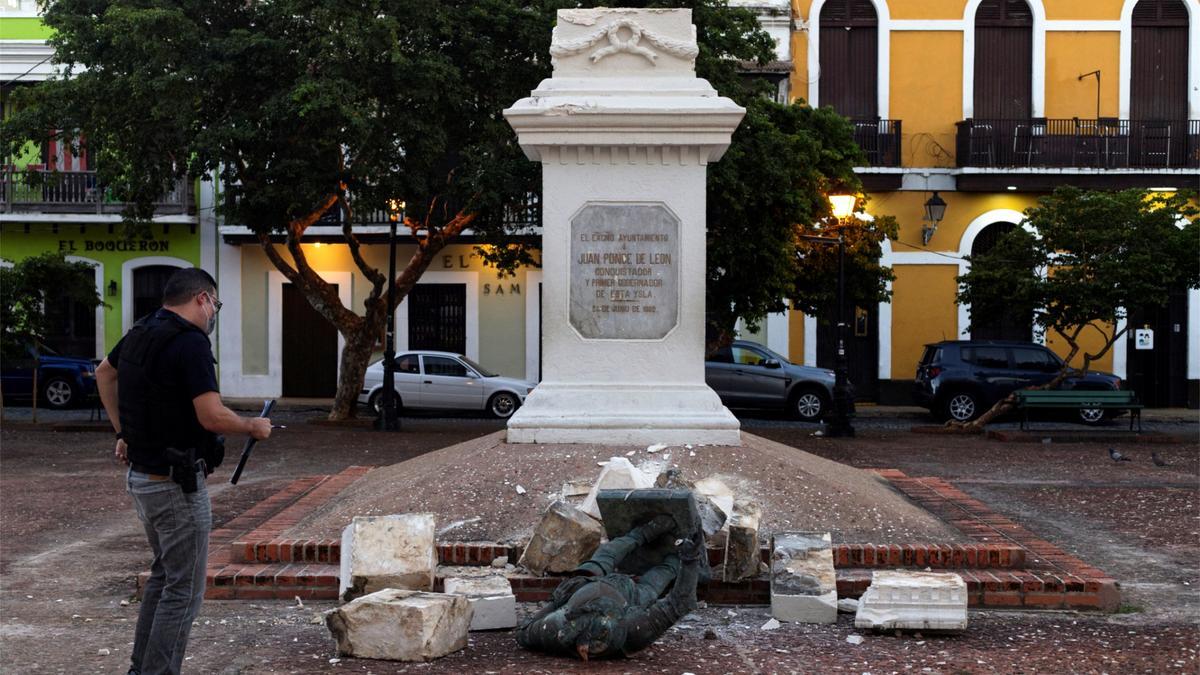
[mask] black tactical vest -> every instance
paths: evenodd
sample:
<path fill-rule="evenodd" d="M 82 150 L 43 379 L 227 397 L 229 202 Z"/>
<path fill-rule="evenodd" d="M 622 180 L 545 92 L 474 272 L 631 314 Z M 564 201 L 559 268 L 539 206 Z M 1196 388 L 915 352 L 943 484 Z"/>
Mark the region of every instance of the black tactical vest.
<path fill-rule="evenodd" d="M 131 462 L 158 465 L 168 463 L 163 451 L 167 447 L 181 449 L 205 447 L 213 436 L 199 424 L 192 400 L 179 386 L 167 387 L 159 358 L 165 348 L 179 335 L 187 331 L 199 329 L 173 316 L 163 316 L 156 312 L 137 323 L 124 338 L 117 366 L 118 374 L 118 398 L 122 436 L 128 447 L 128 457 Z"/>

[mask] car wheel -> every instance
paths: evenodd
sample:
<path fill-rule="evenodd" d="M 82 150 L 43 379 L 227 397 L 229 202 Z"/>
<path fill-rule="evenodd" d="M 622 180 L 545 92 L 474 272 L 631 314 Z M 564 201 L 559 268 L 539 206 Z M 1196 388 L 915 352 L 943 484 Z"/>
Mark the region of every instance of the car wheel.
<path fill-rule="evenodd" d="M 792 397 L 790 411 L 795 418 L 807 422 L 819 422 L 827 410 L 826 398 L 815 390 L 807 389 L 800 391 Z"/>
<path fill-rule="evenodd" d="M 371 395 L 368 401 L 369 410 L 375 415 L 380 417 L 383 413 L 383 403 L 382 388 Z M 398 413 L 403 406 L 400 395 L 397 391 L 395 395 L 396 407 Z"/>
<path fill-rule="evenodd" d="M 520 404 L 517 396 L 509 392 L 498 392 L 491 397 L 488 402 L 487 407 L 488 412 L 496 418 L 505 419 L 511 416 L 516 410 Z"/>
<path fill-rule="evenodd" d="M 981 413 L 978 396 L 973 393 L 964 391 L 953 392 L 944 399 L 942 413 L 948 419 L 960 422 L 966 422 L 974 419 Z"/>
<path fill-rule="evenodd" d="M 50 408 L 59 409 L 65 409 L 71 407 L 76 401 L 78 397 L 75 386 L 70 381 L 60 377 L 53 377 L 47 381 L 43 388 L 43 397 Z"/>
<path fill-rule="evenodd" d="M 1098 409 L 1079 409 L 1079 416 L 1080 420 L 1083 424 L 1094 425 L 1101 423 L 1105 417 L 1105 411 L 1102 409 L 1096 408 Z"/>

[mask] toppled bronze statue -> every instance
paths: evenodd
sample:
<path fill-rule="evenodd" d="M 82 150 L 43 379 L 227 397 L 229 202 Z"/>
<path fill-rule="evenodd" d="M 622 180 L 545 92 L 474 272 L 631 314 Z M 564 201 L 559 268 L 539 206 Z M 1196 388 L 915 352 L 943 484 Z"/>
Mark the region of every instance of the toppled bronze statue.
<path fill-rule="evenodd" d="M 549 604 L 517 628 L 517 640 L 522 647 L 555 654 L 576 655 L 584 660 L 625 656 L 646 648 L 680 619 L 695 608 L 697 583 L 708 573 L 703 534 L 699 527 L 694 502 L 687 491 L 640 490 L 621 493 L 626 497 L 644 497 L 621 504 L 662 502 L 663 498 L 678 505 L 681 497 L 686 500 L 690 517 L 683 519 L 662 513 L 604 544 L 565 581 L 558 586 Z M 618 573 L 619 568 L 637 575 Z"/>

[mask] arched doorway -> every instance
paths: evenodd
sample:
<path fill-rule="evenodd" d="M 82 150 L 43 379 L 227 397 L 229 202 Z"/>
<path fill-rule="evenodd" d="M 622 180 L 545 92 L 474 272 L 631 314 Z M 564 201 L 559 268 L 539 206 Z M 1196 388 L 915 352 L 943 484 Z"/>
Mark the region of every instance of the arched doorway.
<path fill-rule="evenodd" d="M 132 317 L 136 321 L 156 311 L 162 304 L 162 295 L 167 281 L 174 272 L 180 268 L 170 265 L 149 265 L 133 268 L 132 279 L 133 284 L 132 299 L 133 312 Z"/>
<path fill-rule="evenodd" d="M 1133 9 L 1131 21 L 1130 108 L 1132 142 L 1136 144 L 1133 152 L 1142 166 L 1186 166 L 1188 133 L 1188 11 L 1182 0 L 1140 0 Z"/>
<path fill-rule="evenodd" d="M 982 315 L 972 314 L 970 318 L 972 339 L 983 340 L 1005 340 L 1028 341 L 1032 339 L 1032 323 L 1033 307 L 1008 313 L 989 313 Z M 986 254 L 994 249 L 1001 237 L 1017 229 L 1018 225 L 1011 222 L 996 222 L 987 226 L 977 235 L 972 244 L 970 256 L 978 256 Z M 1031 276 L 1035 272 L 1030 270 Z"/>
<path fill-rule="evenodd" d="M 876 11 L 870 0 L 829 0 L 819 10 L 820 37 L 819 42 L 819 103 L 823 106 L 832 106 L 841 114 L 856 120 L 872 120 L 878 117 L 877 79 L 878 75 L 878 21 Z"/>
<path fill-rule="evenodd" d="M 986 0 L 977 7 L 974 25 L 973 117 L 977 119 L 1027 121 L 1032 115 L 1033 13 L 1026 0 Z"/>

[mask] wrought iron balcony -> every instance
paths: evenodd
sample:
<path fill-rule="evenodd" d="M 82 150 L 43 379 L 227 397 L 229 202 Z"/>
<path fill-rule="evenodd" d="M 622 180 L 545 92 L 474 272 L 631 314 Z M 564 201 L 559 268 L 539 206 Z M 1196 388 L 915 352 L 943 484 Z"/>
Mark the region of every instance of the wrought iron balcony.
<path fill-rule="evenodd" d="M 901 121 L 886 119 L 860 119 L 850 119 L 854 129 L 854 139 L 867 156 L 868 165 L 875 167 L 899 167 L 901 158 Z"/>
<path fill-rule="evenodd" d="M 10 166 L 0 169 L 0 213 L 109 214 L 119 214 L 127 204 L 113 198 L 111 191 L 99 184 L 95 171 L 63 171 L 19 169 Z M 172 190 L 161 196 L 155 204 L 155 215 L 180 215 L 194 212 L 190 181 L 179 181 Z"/>
<path fill-rule="evenodd" d="M 958 167 L 1060 167 L 1122 169 L 1200 168 L 1200 120 L 1177 120 L 1153 121 L 1110 118 L 1086 119 L 1073 118 L 1067 119 L 1032 118 L 1028 119 L 968 119 L 957 123 L 956 149 Z"/>

